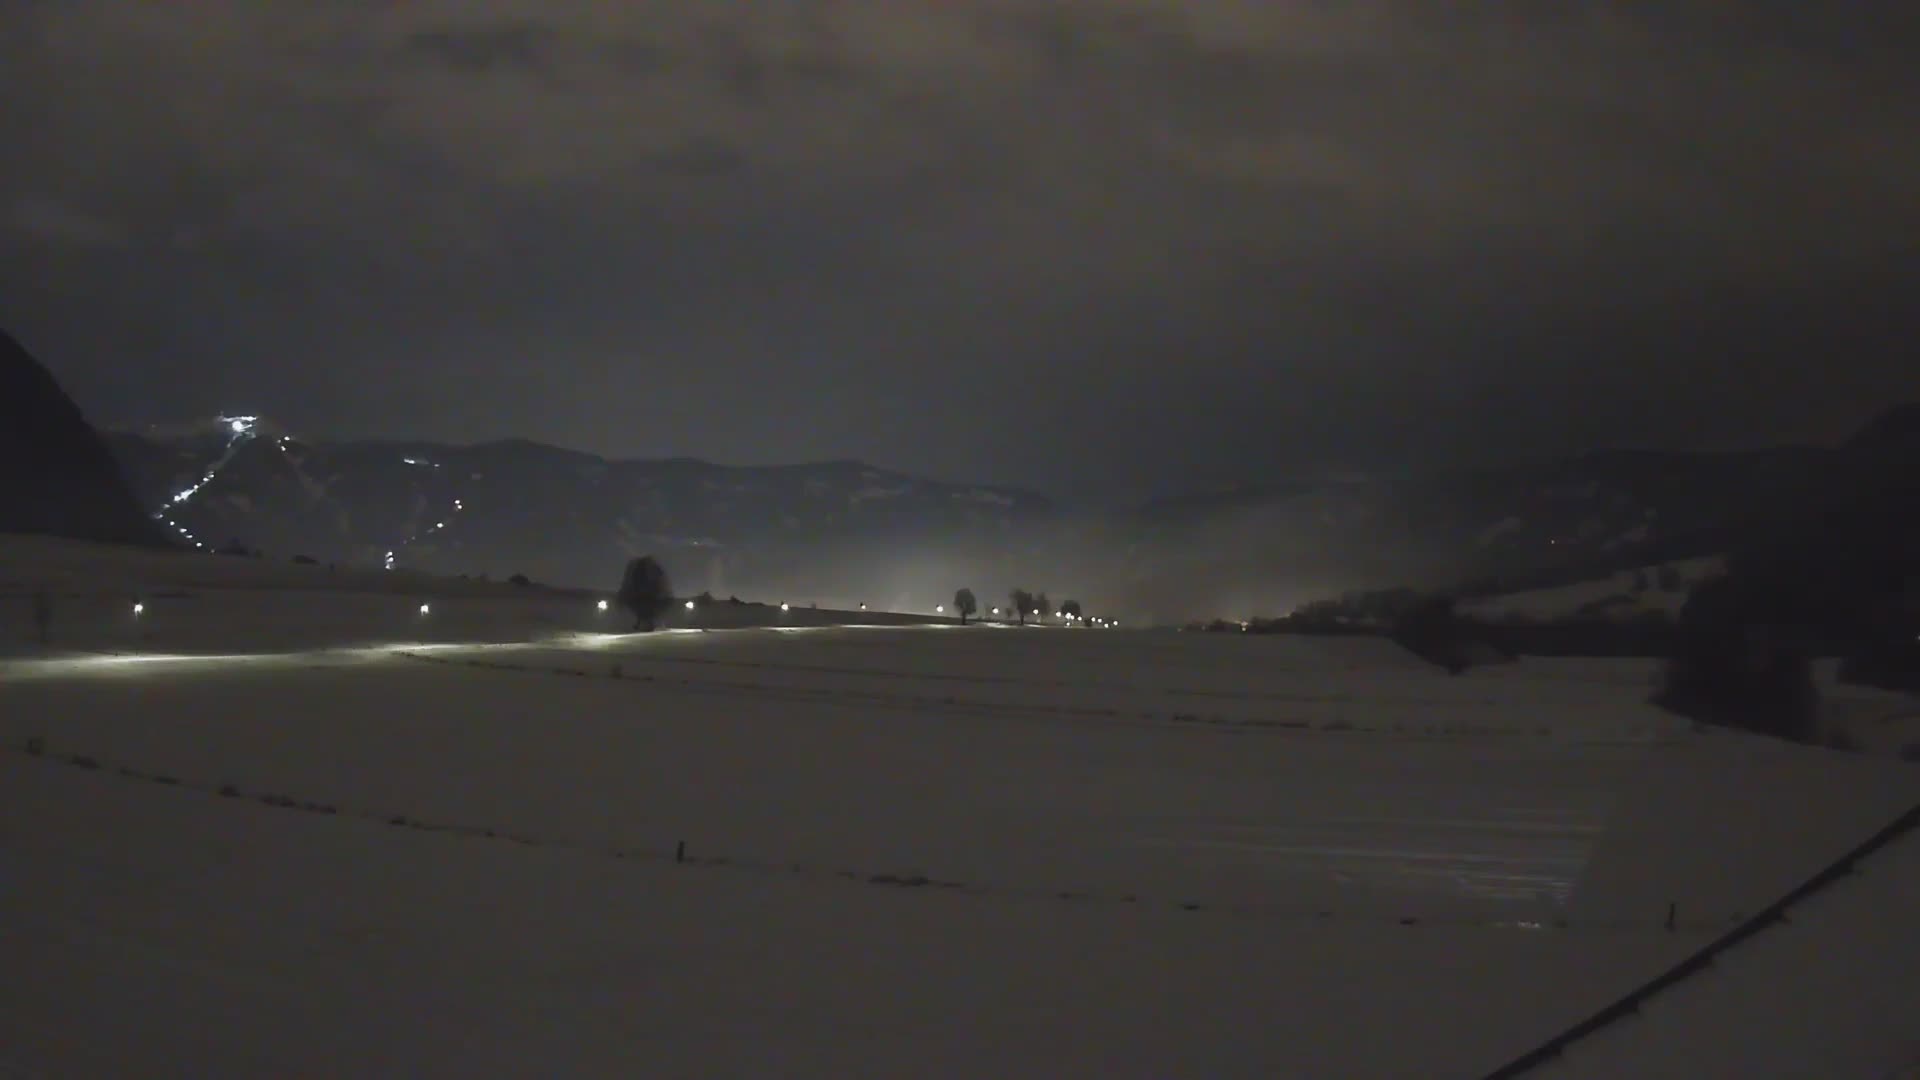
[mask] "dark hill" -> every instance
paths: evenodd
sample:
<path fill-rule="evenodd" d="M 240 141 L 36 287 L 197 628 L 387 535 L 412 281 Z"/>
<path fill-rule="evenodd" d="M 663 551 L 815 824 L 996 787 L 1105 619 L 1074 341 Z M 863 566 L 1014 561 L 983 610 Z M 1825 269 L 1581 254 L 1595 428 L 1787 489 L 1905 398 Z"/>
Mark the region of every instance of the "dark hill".
<path fill-rule="evenodd" d="M 0 330 L 0 532 L 40 533 L 106 542 L 166 546 L 164 533 L 140 508 L 113 455 L 49 372 L 8 334 Z"/>

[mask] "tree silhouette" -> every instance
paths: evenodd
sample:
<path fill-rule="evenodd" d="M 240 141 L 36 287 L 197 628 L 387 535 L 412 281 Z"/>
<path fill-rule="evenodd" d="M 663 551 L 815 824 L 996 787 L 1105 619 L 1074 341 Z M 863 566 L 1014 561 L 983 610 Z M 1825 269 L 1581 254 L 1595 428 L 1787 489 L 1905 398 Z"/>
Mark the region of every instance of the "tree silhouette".
<path fill-rule="evenodd" d="M 1791 595 L 1792 584 L 1771 580 L 1759 573 L 1733 574 L 1708 580 L 1694 587 L 1681 611 L 1675 649 L 1666 666 L 1652 703 L 1696 722 L 1734 727 L 1800 742 L 1813 742 L 1818 730 L 1818 694 L 1803 628 L 1809 623 Z"/>
<path fill-rule="evenodd" d="M 1010 591 L 1009 599 L 1020 624 L 1024 626 L 1025 618 L 1035 610 L 1035 599 L 1033 594 L 1023 589 L 1016 588 Z"/>
<path fill-rule="evenodd" d="M 960 615 L 961 624 L 965 625 L 969 617 L 979 610 L 977 600 L 971 589 L 963 587 L 957 590 L 953 599 L 954 608 Z"/>
<path fill-rule="evenodd" d="M 1083 609 L 1079 601 L 1070 599 L 1063 602 L 1060 610 L 1064 616 L 1077 620 L 1083 615 Z"/>
<path fill-rule="evenodd" d="M 633 614 L 636 621 L 636 630 L 652 631 L 659 617 L 665 613 L 672 603 L 671 587 L 665 569 L 651 556 L 639 556 L 628 562 L 617 597 L 620 606 Z"/>
<path fill-rule="evenodd" d="M 1053 610 L 1046 593 L 1042 592 L 1035 596 L 1033 602 L 1035 611 L 1039 619 L 1044 620 Z"/>

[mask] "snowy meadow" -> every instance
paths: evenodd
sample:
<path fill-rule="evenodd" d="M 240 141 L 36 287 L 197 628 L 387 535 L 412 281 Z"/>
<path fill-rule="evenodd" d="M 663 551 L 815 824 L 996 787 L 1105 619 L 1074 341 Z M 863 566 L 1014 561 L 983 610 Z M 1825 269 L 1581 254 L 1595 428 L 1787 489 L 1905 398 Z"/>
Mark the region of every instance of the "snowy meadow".
<path fill-rule="evenodd" d="M 1680 963 L 1896 818 L 1917 799 L 1913 765 L 1689 729 L 1643 704 L 1652 668 L 1636 661 L 1530 661 L 1450 678 L 1381 641 L 1004 627 L 766 607 L 714 612 L 658 634 L 620 634 L 586 595 L 290 580 L 285 568 L 244 582 L 203 579 L 64 593 L 53 645 L 34 645 L 12 598 L 0 686 L 0 968 L 28 975 L 0 981 L 0 1075 L 698 1075 L 1485 1076 Z M 1883 1014 L 1913 1002 L 1920 952 L 1909 918 L 1817 937 L 1817 955 L 1913 959 L 1821 1030 L 1778 1051 L 1887 1070 L 1913 1048 Z M 1910 840 L 1851 886 L 1866 906 L 1918 889 Z M 1652 1076 L 1676 1038 L 1645 1022 L 1593 1041 Z M 1648 1016 L 1757 983 L 1717 972 L 1666 992 Z M 1712 1040 L 1687 1027 L 1696 1055 L 1673 1075 L 1715 1075 Z"/>

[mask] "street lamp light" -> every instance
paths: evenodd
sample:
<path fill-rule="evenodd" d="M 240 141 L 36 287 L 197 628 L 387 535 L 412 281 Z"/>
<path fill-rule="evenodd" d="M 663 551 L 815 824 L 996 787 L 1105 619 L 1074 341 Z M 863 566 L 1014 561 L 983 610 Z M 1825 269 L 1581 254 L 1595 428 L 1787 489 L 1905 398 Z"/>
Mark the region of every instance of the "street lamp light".
<path fill-rule="evenodd" d="M 430 614 L 430 604 L 426 603 L 422 603 L 419 607 L 418 611 L 421 616 L 426 616 Z"/>
<path fill-rule="evenodd" d="M 608 601 L 604 599 L 599 599 L 596 604 L 596 609 L 601 612 L 605 612 L 609 609 L 609 605 Z"/>

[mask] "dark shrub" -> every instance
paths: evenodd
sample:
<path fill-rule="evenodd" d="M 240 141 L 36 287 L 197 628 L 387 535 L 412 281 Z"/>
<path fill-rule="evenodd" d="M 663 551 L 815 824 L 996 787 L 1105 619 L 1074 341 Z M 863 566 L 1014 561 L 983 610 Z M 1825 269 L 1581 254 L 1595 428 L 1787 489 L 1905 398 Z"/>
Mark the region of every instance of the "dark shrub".
<path fill-rule="evenodd" d="M 1818 697 L 1803 633 L 1795 629 L 1796 622 L 1760 578 L 1721 577 L 1696 585 L 1682 611 L 1674 648 L 1652 703 L 1696 722 L 1732 727 L 1800 742 L 1811 742 L 1816 734 Z"/>
<path fill-rule="evenodd" d="M 1411 605 L 1394 621 L 1391 639 L 1409 651 L 1456 676 L 1472 666 L 1473 652 L 1469 631 L 1456 612 L 1451 597 L 1433 596 Z"/>
<path fill-rule="evenodd" d="M 1920 644 L 1902 632 L 1898 637 L 1883 635 L 1877 640 L 1862 644 L 1842 660 L 1837 674 L 1841 682 L 1909 693 L 1920 692 Z"/>

